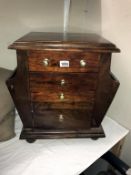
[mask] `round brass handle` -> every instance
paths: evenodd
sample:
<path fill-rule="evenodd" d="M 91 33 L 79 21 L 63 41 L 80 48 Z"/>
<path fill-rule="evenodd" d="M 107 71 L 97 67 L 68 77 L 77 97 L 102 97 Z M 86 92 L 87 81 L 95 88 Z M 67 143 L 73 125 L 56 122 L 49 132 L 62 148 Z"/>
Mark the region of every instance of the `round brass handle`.
<path fill-rule="evenodd" d="M 59 121 L 62 122 L 63 122 L 64 118 L 64 117 L 61 113 L 59 116 Z"/>
<path fill-rule="evenodd" d="M 84 60 L 80 60 L 80 63 L 81 67 L 85 67 L 86 65 L 86 61 Z"/>
<path fill-rule="evenodd" d="M 64 100 L 64 98 L 65 98 L 63 93 L 61 93 L 60 96 L 60 100 Z"/>
<path fill-rule="evenodd" d="M 47 58 L 43 59 L 43 62 L 44 66 L 48 66 L 49 64 L 49 60 L 50 59 Z"/>
<path fill-rule="evenodd" d="M 60 83 L 62 87 L 65 83 L 65 80 L 63 78 Z"/>

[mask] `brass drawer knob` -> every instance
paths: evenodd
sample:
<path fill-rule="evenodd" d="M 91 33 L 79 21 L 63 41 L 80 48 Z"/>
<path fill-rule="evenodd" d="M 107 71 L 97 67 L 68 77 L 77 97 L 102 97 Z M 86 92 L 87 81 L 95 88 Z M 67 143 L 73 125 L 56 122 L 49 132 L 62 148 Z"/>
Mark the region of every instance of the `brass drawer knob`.
<path fill-rule="evenodd" d="M 45 67 L 49 65 L 49 60 L 50 59 L 46 58 L 44 59 L 43 60 L 43 64 Z"/>
<path fill-rule="evenodd" d="M 86 65 L 86 61 L 84 60 L 80 60 L 80 65 L 81 67 L 85 67 Z"/>
<path fill-rule="evenodd" d="M 61 93 L 60 96 L 60 100 L 64 100 L 64 98 L 65 98 L 63 93 Z"/>
<path fill-rule="evenodd" d="M 62 87 L 64 84 L 65 86 L 65 80 L 63 78 L 60 83 Z"/>
<path fill-rule="evenodd" d="M 59 116 L 59 121 L 62 122 L 63 122 L 64 118 L 64 117 L 61 113 Z"/>

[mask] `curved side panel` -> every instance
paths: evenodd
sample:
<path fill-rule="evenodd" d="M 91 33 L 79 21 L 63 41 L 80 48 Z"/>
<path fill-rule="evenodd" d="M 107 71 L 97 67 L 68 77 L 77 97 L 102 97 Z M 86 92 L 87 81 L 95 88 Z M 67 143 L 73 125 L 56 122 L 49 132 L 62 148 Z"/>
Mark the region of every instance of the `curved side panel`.
<path fill-rule="evenodd" d="M 101 123 L 111 103 L 112 102 L 115 95 L 119 86 L 119 82 L 113 75 L 110 71 L 111 55 L 110 53 L 106 53 L 108 54 L 103 54 L 101 55 L 100 70 L 98 77 L 98 86 L 97 88 L 95 102 L 93 115 L 92 117 L 93 121 L 92 123 L 96 126 L 100 126 Z"/>
<path fill-rule="evenodd" d="M 23 123 L 24 128 L 31 128 L 33 127 L 33 123 L 31 111 L 31 106 L 29 94 L 31 93 L 28 93 L 29 88 L 28 73 L 28 62 L 27 53 L 28 52 L 24 51 L 17 50 L 17 68 L 12 76 L 12 77 L 9 78 L 6 83 L 8 88 L 10 92 L 16 107 L 18 111 L 20 117 Z"/>

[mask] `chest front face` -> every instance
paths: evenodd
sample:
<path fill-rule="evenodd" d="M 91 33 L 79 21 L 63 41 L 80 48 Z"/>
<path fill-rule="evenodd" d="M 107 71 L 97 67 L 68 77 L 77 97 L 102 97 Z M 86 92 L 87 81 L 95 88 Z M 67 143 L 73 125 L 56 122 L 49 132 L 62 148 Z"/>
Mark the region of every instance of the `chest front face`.
<path fill-rule="evenodd" d="M 84 50 L 68 48 L 69 49 L 40 49 L 36 48 L 30 49 L 30 46 L 28 49 L 24 50 L 17 49 L 17 57 L 18 63 L 17 70 L 13 77 L 9 79 L 7 83 L 23 123 L 24 129 L 21 135 L 21 139 L 33 138 L 35 139 L 40 138 L 52 138 L 75 137 L 103 137 L 104 133 L 101 127 L 101 123 L 112 100 L 115 94 L 119 84 L 117 80 L 110 73 L 111 53 L 107 52 L 96 52 L 96 50 Z"/>
<path fill-rule="evenodd" d="M 94 53 L 62 51 L 30 51 L 28 54 L 29 72 L 30 92 L 31 100 L 33 108 L 34 116 L 34 127 L 38 128 L 57 129 L 68 130 L 72 130 L 87 129 L 91 127 L 93 109 L 95 100 L 96 90 L 98 82 L 98 75 L 100 63 L 100 55 Z"/>

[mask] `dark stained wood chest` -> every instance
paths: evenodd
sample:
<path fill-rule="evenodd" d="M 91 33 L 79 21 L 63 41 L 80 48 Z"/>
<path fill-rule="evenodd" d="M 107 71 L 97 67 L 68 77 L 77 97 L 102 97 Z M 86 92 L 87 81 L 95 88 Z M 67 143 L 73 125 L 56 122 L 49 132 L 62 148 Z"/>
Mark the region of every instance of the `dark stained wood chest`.
<path fill-rule="evenodd" d="M 17 55 L 17 68 L 12 77 L 7 80 L 7 85 L 11 94 L 23 124 L 23 128 L 20 139 L 25 139 L 30 142 L 32 142 L 36 139 L 51 138 L 70 138 L 77 137 L 81 138 L 86 137 L 96 138 L 105 136 L 104 132 L 101 126 L 101 123 L 114 97 L 119 85 L 119 83 L 110 71 L 111 57 L 111 53 L 120 51 L 116 46 L 98 35 L 94 34 L 76 34 L 70 33 L 66 34 L 58 33 L 54 33 L 32 32 L 19 39 L 9 46 L 10 49 L 16 49 Z"/>

